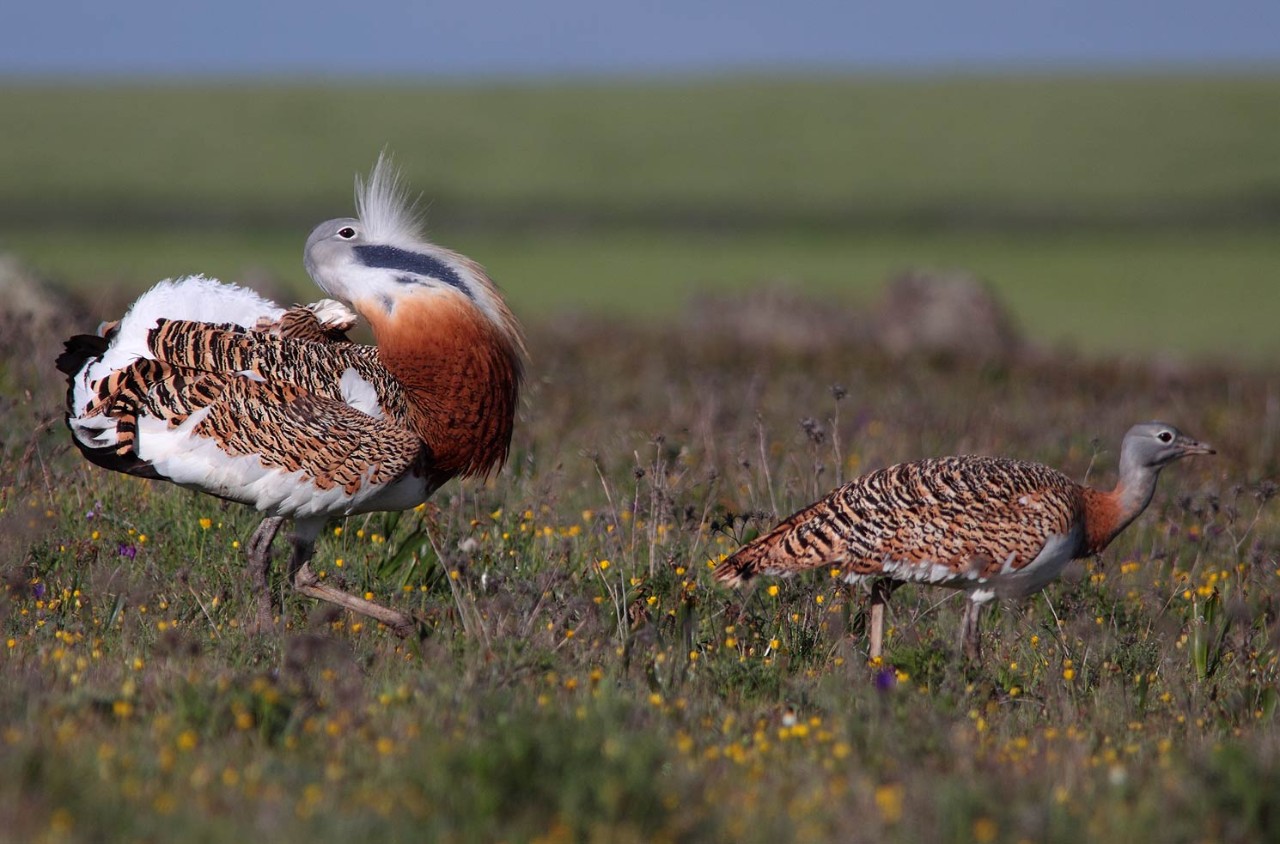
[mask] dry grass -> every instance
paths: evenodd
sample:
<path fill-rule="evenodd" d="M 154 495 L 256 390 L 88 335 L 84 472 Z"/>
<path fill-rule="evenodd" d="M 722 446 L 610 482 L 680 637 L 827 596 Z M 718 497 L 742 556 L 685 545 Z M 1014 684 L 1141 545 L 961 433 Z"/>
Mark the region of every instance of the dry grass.
<path fill-rule="evenodd" d="M 237 543 L 253 526 L 253 514 L 174 488 L 101 473 L 73 454 L 56 419 L 61 398 L 50 363 L 63 326 L 0 329 L 4 443 L 0 485 L 0 557 L 7 593 L 0 605 L 0 824 L 14 840 L 349 838 L 355 836 L 455 840 L 1254 840 L 1276 835 L 1280 773 L 1276 607 L 1280 526 L 1272 497 L 1280 429 L 1280 377 L 1274 372 L 1048 359 L 986 364 L 889 358 L 832 330 L 802 349 L 759 331 L 714 330 L 693 315 L 661 328 L 583 319 L 541 323 L 532 330 L 533 372 L 509 467 L 489 485 L 450 486 L 421 511 L 335 523 L 316 556 L 324 575 L 421 614 L 430 634 L 418 645 L 286 594 L 280 635 L 247 636 L 238 625 L 251 614 Z M 966 671 L 952 650 L 959 601 L 922 588 L 894 595 L 885 666 L 868 666 L 861 637 L 863 595 L 850 596 L 823 573 L 740 596 L 711 585 L 707 567 L 744 538 L 857 472 L 920 455 L 980 451 L 1041 460 L 1102 483 L 1110 480 L 1119 437 L 1132 421 L 1162 417 L 1217 445 L 1221 454 L 1166 471 L 1152 509 L 1100 558 L 1078 566 L 1032 601 L 1004 606 L 988 620 L 983 667 Z"/>

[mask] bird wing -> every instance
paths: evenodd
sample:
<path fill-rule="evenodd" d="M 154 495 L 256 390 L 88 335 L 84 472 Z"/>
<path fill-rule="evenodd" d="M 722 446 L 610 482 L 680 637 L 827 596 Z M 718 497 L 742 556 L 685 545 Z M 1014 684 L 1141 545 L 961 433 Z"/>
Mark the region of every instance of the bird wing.
<path fill-rule="evenodd" d="M 80 413 L 80 425 L 113 424 L 115 437 L 97 448 L 76 440 L 91 459 L 110 468 L 151 477 L 160 477 L 232 500 L 283 513 L 344 511 L 410 472 L 425 474 L 426 446 L 403 423 L 403 397 L 392 377 L 378 363 L 376 350 L 354 344 L 293 337 L 315 337 L 315 317 L 297 316 L 303 331 L 295 333 L 284 319 L 273 334 L 236 325 L 160 319 L 146 339 L 154 358 L 140 358 L 96 382 L 96 400 Z"/>
<path fill-rule="evenodd" d="M 1023 569 L 1037 559 L 1046 546 L 1057 537 L 1068 535 L 1079 518 L 1082 502 L 1077 485 L 1061 474 L 1042 465 L 997 458 L 949 458 L 900 466 L 886 483 L 906 505 L 871 513 L 874 540 L 863 547 L 846 565 L 851 574 L 889 574 L 898 579 L 938 582 L 983 579 Z"/>
<path fill-rule="evenodd" d="M 190 429 L 191 438 L 210 441 L 231 458 L 252 457 L 268 474 L 291 476 L 295 483 L 312 486 L 313 490 L 351 496 L 392 483 L 421 462 L 425 446 L 417 436 L 390 418 L 375 418 L 345 402 L 318 395 L 288 383 L 259 381 L 243 376 L 228 377 L 224 388 Z M 223 488 L 253 487 L 259 467 L 239 465 L 237 461 L 214 462 L 214 472 Z M 239 500 L 250 497 L 253 503 L 263 504 L 262 489 L 245 496 L 224 495 Z"/>
<path fill-rule="evenodd" d="M 1069 479 L 1048 467 L 997 458 L 961 457 L 921 461 L 890 467 L 859 478 L 800 511 L 726 560 L 715 572 L 716 579 L 735 584 L 760 573 L 781 574 L 825 566 L 837 566 L 849 576 L 889 576 L 896 579 L 941 582 L 984 577 L 1030 565 L 1053 537 L 1069 533 L 1081 506 L 1078 489 Z"/>
<path fill-rule="evenodd" d="M 357 315 L 345 305 L 332 299 L 325 299 L 303 306 L 295 306 L 284 311 L 278 318 L 264 317 L 258 321 L 255 330 L 276 335 L 285 339 L 304 340 L 319 342 L 349 342 L 346 332 L 352 328 L 358 320 Z"/>
<path fill-rule="evenodd" d="M 247 330 L 234 325 L 214 325 L 185 321 L 160 319 L 148 335 L 148 346 L 158 360 L 203 372 L 244 373 L 256 380 L 291 383 L 317 396 L 345 402 L 374 416 L 386 415 L 409 428 L 409 410 L 404 390 L 382 363 L 377 348 L 346 342 L 299 340 Z"/>

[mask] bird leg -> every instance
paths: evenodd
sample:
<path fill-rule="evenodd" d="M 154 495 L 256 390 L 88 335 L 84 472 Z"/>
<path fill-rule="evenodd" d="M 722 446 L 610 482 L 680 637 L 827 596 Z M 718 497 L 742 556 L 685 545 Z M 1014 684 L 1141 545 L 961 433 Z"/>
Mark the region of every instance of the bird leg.
<path fill-rule="evenodd" d="M 975 664 L 980 660 L 981 648 L 979 626 L 979 621 L 985 602 L 975 601 L 971 599 L 967 601 L 961 624 L 960 635 L 960 646 L 964 655 L 968 661 Z"/>
<path fill-rule="evenodd" d="M 293 553 L 290 563 L 290 574 L 295 590 L 306 596 L 330 602 L 353 612 L 370 617 L 390 627 L 397 636 L 405 639 L 416 631 L 417 625 L 411 618 L 399 612 L 336 588 L 322 583 L 309 566 L 309 561 L 314 551 L 314 541 L 295 536 L 293 540 Z"/>
<path fill-rule="evenodd" d="M 884 616 L 887 603 L 890 595 L 901 583 L 887 578 L 878 578 L 872 582 L 870 597 L 869 640 L 870 638 L 869 655 L 872 660 L 878 659 L 882 653 Z"/>
<path fill-rule="evenodd" d="M 274 619 L 269 580 L 269 572 L 271 561 L 271 546 L 284 520 L 283 517 L 266 517 L 251 536 L 246 546 L 246 553 L 252 589 L 257 603 L 256 615 L 251 628 L 256 632 L 264 632 L 273 627 Z"/>

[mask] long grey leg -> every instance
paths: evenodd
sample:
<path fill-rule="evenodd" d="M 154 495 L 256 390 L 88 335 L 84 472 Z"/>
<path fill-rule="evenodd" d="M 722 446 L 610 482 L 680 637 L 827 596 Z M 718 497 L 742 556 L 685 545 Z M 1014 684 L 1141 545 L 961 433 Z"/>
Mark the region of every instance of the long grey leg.
<path fill-rule="evenodd" d="M 870 597 L 869 641 L 869 655 L 872 660 L 879 658 L 882 653 L 884 619 L 886 606 L 890 596 L 900 583 L 886 578 L 879 578 L 872 582 Z"/>
<path fill-rule="evenodd" d="M 257 605 L 253 628 L 257 632 L 264 632 L 273 627 L 274 620 L 269 581 L 269 573 L 271 561 L 271 546 L 284 521 L 283 517 L 266 517 L 251 536 L 246 547 L 246 555 L 252 591 Z"/>
<path fill-rule="evenodd" d="M 962 619 L 960 635 L 960 645 L 965 656 L 969 661 L 976 664 L 981 658 L 981 642 L 979 624 L 980 617 L 986 601 L 975 601 L 971 599 L 966 602 L 965 612 Z"/>

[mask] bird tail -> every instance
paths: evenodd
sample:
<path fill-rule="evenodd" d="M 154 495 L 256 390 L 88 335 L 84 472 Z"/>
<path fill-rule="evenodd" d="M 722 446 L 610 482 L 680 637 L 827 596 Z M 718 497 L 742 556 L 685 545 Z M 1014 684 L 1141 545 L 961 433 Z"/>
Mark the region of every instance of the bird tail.
<path fill-rule="evenodd" d="M 100 359 L 109 346 L 109 340 L 106 336 L 81 334 L 72 336 L 64 342 L 64 352 L 56 359 L 56 368 L 70 378 L 74 376 L 91 360 Z"/>
<path fill-rule="evenodd" d="M 113 324 L 107 324 L 95 335 L 75 335 L 65 341 L 63 353 L 56 359 L 56 367 L 67 376 L 68 387 L 65 420 L 73 435 L 73 442 L 91 462 L 109 469 L 150 478 L 159 477 L 149 463 L 138 459 L 128 447 L 136 433 L 136 424 L 132 417 L 107 421 L 105 416 L 91 422 L 83 418 L 77 403 L 84 386 L 84 369 L 101 360 L 110 347 L 117 327 Z M 105 445 L 94 440 L 108 428 L 112 429 L 114 439 L 108 438 Z"/>
<path fill-rule="evenodd" d="M 837 492 L 801 510 L 741 548 L 713 570 L 713 577 L 719 582 L 734 586 L 744 584 L 758 575 L 786 576 L 802 571 L 828 565 L 843 564 L 848 557 L 850 540 L 857 532 L 856 527 L 840 529 L 838 519 L 831 513 L 837 505 L 833 500 Z M 844 521 L 853 521 L 847 514 Z"/>
<path fill-rule="evenodd" d="M 762 537 L 740 549 L 722 562 L 713 570 L 712 575 L 716 581 L 735 588 L 747 583 L 760 573 L 767 573 L 765 565 L 768 554 L 769 546 L 760 541 L 768 537 Z"/>
<path fill-rule="evenodd" d="M 69 338 L 55 364 L 68 380 L 66 421 L 76 444 L 89 460 L 110 469 L 155 478 L 155 470 L 136 454 L 137 421 L 149 402 L 160 402 L 174 392 L 186 394 L 182 385 L 189 375 L 157 359 L 147 343 L 153 327 L 163 319 L 219 319 L 250 328 L 264 318 L 277 319 L 284 311 L 249 290 L 197 276 L 158 283 L 139 298 L 121 320 L 103 324 L 96 335 L 79 335 Z"/>

